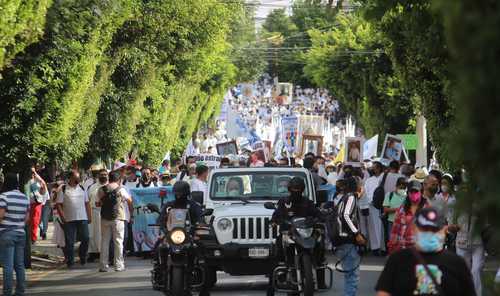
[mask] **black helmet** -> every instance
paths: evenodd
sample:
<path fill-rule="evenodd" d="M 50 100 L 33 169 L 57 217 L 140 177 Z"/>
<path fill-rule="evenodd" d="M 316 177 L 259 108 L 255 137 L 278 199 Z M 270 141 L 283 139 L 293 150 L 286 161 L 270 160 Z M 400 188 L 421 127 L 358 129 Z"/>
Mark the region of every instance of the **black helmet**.
<path fill-rule="evenodd" d="M 291 179 L 288 184 L 288 190 L 291 191 L 298 191 L 303 192 L 305 189 L 305 183 L 303 178 L 297 177 L 295 177 Z"/>
<path fill-rule="evenodd" d="M 176 200 L 177 199 L 187 198 L 190 194 L 190 184 L 184 181 L 178 181 L 174 184 L 173 188 L 173 192 L 175 196 Z"/>

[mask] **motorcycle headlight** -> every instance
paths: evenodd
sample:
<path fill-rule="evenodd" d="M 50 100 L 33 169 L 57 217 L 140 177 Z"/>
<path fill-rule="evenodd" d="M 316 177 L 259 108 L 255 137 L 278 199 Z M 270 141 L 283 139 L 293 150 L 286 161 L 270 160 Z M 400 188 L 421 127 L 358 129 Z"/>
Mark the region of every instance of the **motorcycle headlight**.
<path fill-rule="evenodd" d="M 181 244 L 185 241 L 186 237 L 184 231 L 180 230 L 175 230 L 170 233 L 170 240 L 175 244 Z"/>
<path fill-rule="evenodd" d="M 313 228 L 298 228 L 296 229 L 298 234 L 303 237 L 309 237 L 311 236 L 313 232 Z"/>
<path fill-rule="evenodd" d="M 221 231 L 230 231 L 232 227 L 232 222 L 231 220 L 226 218 L 223 218 L 219 220 L 217 224 L 217 228 Z"/>

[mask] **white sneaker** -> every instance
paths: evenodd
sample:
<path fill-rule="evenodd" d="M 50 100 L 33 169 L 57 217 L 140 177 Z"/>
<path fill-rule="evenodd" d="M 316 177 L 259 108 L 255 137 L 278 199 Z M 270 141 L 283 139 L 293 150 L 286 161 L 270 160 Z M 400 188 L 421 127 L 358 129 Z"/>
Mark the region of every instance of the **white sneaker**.
<path fill-rule="evenodd" d="M 118 272 L 122 272 L 126 270 L 124 267 L 122 268 L 116 268 L 115 271 Z"/>

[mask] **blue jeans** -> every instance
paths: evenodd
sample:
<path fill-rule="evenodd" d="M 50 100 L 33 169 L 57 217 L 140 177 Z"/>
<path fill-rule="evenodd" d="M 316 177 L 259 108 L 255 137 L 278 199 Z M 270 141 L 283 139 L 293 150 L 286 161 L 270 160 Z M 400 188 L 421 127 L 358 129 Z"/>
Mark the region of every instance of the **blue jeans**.
<path fill-rule="evenodd" d="M 357 247 L 353 244 L 343 244 L 337 248 L 335 255 L 341 260 L 342 269 L 350 272 L 344 273 L 344 296 L 355 296 L 357 293 L 358 284 L 359 280 L 359 269 L 360 257 L 357 251 Z M 353 268 L 358 267 L 355 269 Z"/>
<path fill-rule="evenodd" d="M 24 260 L 24 254 L 26 243 L 26 236 L 24 232 L 12 231 L 4 231 L 0 236 L 0 258 L 3 268 L 3 296 L 11 296 L 13 287 L 13 272 L 15 269 L 17 281 L 15 295 L 23 296 L 25 292 L 26 283 Z"/>
<path fill-rule="evenodd" d="M 69 221 L 64 224 L 64 228 L 65 238 L 66 247 L 67 265 L 70 266 L 74 264 L 74 245 L 77 238 L 78 237 L 81 243 L 79 249 L 79 253 L 80 261 L 82 264 L 86 263 L 86 259 L 88 250 L 89 241 L 89 237 L 88 220 L 79 220 L 77 221 Z"/>
<path fill-rule="evenodd" d="M 42 207 L 42 211 L 41 216 L 39 228 L 40 228 L 40 236 L 44 238 L 46 237 L 48 226 L 49 217 L 52 209 L 51 208 L 50 203 L 48 200 L 45 205 Z"/>

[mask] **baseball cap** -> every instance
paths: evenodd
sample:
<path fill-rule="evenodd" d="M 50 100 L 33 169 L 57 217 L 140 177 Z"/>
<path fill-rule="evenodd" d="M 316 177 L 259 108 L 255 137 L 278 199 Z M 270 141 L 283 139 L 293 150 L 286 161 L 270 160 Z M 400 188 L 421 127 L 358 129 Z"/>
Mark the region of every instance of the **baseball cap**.
<path fill-rule="evenodd" d="M 408 182 L 408 186 L 407 187 L 408 191 L 414 190 L 419 191 L 421 191 L 422 187 L 422 184 L 418 181 L 414 180 L 410 180 L 412 181 Z"/>
<path fill-rule="evenodd" d="M 426 207 L 428 208 L 423 208 L 417 212 L 415 222 L 418 228 L 425 230 L 435 231 L 435 232 L 440 230 L 444 227 L 446 223 L 445 218 L 436 208 L 432 207 Z"/>

